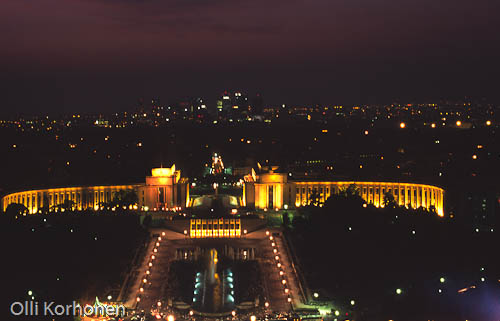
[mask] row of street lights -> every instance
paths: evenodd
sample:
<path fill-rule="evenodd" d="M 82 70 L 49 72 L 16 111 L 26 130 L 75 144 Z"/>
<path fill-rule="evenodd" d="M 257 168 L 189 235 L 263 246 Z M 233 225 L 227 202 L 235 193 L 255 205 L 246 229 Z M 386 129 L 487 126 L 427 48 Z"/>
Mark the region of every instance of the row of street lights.
<path fill-rule="evenodd" d="M 273 253 L 275 255 L 274 258 L 276 262 L 276 266 L 278 270 L 279 276 L 281 278 L 281 282 L 283 286 L 284 291 L 283 289 L 285 295 L 287 295 L 287 301 L 291 306 L 292 304 L 292 298 L 290 290 L 287 285 L 287 279 L 286 274 L 284 270 L 284 267 L 280 260 L 280 255 L 279 250 L 274 238 L 267 229 L 266 231 L 266 236 L 269 236 L 269 238 Z M 266 301 L 267 306 L 266 307 L 269 305 Z"/>
<path fill-rule="evenodd" d="M 141 300 L 142 294 L 144 293 L 144 289 L 146 285 L 148 282 L 148 278 L 151 274 L 151 270 L 160 246 L 162 240 L 162 236 L 164 237 L 166 232 L 162 232 L 161 236 L 157 236 L 156 242 L 154 246 L 144 275 L 142 281 L 142 283 L 139 289 L 139 293 L 137 295 L 136 299 L 137 305 Z M 174 321 L 175 319 L 173 315 L 169 315 L 167 318 L 168 321 Z M 157 304 L 158 309 L 160 309 L 162 305 L 162 301 L 158 301 Z M 159 319 L 161 318 L 161 314 L 157 314 L 155 318 Z"/>

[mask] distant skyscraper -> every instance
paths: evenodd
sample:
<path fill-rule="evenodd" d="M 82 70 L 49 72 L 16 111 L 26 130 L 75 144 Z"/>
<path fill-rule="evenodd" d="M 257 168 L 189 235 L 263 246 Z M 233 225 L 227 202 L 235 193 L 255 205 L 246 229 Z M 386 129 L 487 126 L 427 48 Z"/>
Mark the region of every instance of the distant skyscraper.
<path fill-rule="evenodd" d="M 236 92 L 232 93 L 225 90 L 217 102 L 217 108 L 218 114 L 229 119 L 235 120 L 243 117 L 248 111 L 248 97 L 240 92 Z"/>
<path fill-rule="evenodd" d="M 251 113 L 254 115 L 262 115 L 263 113 L 263 99 L 261 95 L 260 94 L 256 94 L 256 96 L 252 99 L 251 106 Z"/>

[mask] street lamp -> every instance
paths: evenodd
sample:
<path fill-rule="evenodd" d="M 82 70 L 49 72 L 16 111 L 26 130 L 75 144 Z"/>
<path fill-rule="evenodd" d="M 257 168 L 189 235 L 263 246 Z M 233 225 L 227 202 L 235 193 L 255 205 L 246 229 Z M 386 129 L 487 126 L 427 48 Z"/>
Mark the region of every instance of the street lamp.
<path fill-rule="evenodd" d="M 257 316 L 253 315 L 250 317 L 250 321 L 256 321 L 256 317 Z"/>

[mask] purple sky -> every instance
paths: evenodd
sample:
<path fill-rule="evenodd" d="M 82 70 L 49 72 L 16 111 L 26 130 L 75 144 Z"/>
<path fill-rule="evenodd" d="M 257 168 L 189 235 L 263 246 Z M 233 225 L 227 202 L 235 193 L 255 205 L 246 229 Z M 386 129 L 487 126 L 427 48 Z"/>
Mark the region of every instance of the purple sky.
<path fill-rule="evenodd" d="M 483 95 L 498 97 L 500 70 L 500 25 L 498 1 L 430 0 L 302 0 L 255 0 L 251 1 L 229 0 L 4 0 L 0 2 L 0 84 L 5 92 L 1 110 L 53 111 L 118 110 L 134 105 L 139 97 L 158 96 L 165 101 L 184 96 L 201 95 L 211 99 L 225 89 L 238 89 L 261 93 L 267 102 L 308 103 L 365 102 L 399 98 L 459 97 L 467 95 Z"/>

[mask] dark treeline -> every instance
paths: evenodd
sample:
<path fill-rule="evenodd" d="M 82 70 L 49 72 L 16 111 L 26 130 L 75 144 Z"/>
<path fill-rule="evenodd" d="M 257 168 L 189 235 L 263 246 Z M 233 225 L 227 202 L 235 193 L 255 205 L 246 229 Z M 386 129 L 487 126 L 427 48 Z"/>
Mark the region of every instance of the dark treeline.
<path fill-rule="evenodd" d="M 386 208 L 377 208 L 371 205 L 364 207 L 364 202 L 358 195 L 333 195 L 322 207 L 309 206 L 302 211 L 302 216 L 294 218 L 289 232 L 309 286 L 320 294 L 321 299 L 331 299 L 343 311 L 356 312 L 356 320 L 421 320 L 425 319 L 450 320 L 460 319 L 490 320 L 500 307 L 497 303 L 490 305 L 500 292 L 498 285 L 500 262 L 494 251 L 494 245 L 500 241 L 500 233 L 491 230 L 477 232 L 469 226 L 448 218 L 438 217 L 435 213 L 423 209 L 411 210 L 395 206 L 386 200 Z M 477 287 L 461 295 L 457 291 L 471 286 Z M 354 308 L 349 303 L 353 298 L 357 304 Z M 397 289 L 401 289 L 401 294 L 397 294 Z"/>
<path fill-rule="evenodd" d="M 58 304 L 71 304 L 74 299 L 83 303 L 93 303 L 97 295 L 101 300 L 111 294 L 116 299 L 122 283 L 138 249 L 147 239 L 148 231 L 141 226 L 139 216 L 133 214 L 121 213 L 108 214 L 74 213 L 65 212 L 60 214 L 25 216 L 14 220 L 10 217 L 2 217 L 0 224 L 0 241 L 2 245 L 2 293 L 1 306 L 2 316 L 8 317 L 10 304 L 16 301 L 32 300 L 28 292 L 32 291 L 35 302 L 54 301 Z"/>

